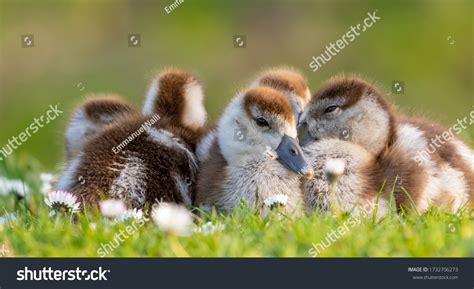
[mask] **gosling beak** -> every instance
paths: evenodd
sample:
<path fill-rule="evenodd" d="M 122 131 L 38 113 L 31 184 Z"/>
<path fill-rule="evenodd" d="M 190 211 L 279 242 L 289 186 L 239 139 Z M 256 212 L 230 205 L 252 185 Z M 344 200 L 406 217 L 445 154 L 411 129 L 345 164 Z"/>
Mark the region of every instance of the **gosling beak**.
<path fill-rule="evenodd" d="M 307 166 L 302 172 L 303 177 L 308 180 L 311 180 L 313 178 L 314 174 L 314 169 L 309 166 Z"/>
<path fill-rule="evenodd" d="M 278 155 L 278 159 L 285 167 L 291 171 L 304 176 L 305 178 L 310 179 L 313 177 L 314 173 L 313 169 L 307 162 L 304 157 L 304 155 L 300 146 L 297 139 L 291 137 L 285 134 L 276 150 Z"/>
<path fill-rule="evenodd" d="M 298 133 L 298 138 L 301 145 L 303 146 L 307 144 L 318 140 L 320 138 L 314 137 L 310 134 L 310 133 L 306 122 L 301 122 L 303 123 L 300 123 L 297 129 Z"/>

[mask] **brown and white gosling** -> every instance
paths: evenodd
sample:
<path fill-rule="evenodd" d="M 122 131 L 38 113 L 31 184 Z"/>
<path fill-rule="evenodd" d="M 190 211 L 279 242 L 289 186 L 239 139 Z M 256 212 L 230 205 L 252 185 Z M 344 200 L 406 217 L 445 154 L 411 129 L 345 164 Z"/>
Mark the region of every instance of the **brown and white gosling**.
<path fill-rule="evenodd" d="M 237 95 L 225 109 L 218 123 L 217 135 L 209 151 L 209 155 L 201 162 L 198 177 L 197 194 L 195 204 L 207 210 L 213 207 L 222 211 L 229 211 L 239 206 L 242 200 L 249 206 L 261 211 L 265 210 L 264 202 L 268 199 L 283 197 L 285 205 L 284 209 L 288 212 L 292 212 L 298 209 L 302 204 L 301 181 L 302 177 L 310 178 L 313 173 L 311 168 L 306 162 L 296 138 L 296 122 L 289 100 L 280 92 L 270 87 L 261 86 L 251 88 Z"/>
<path fill-rule="evenodd" d="M 204 97 L 198 80 L 190 73 L 179 70 L 166 70 L 153 80 L 145 101 L 144 112 L 148 115 L 136 114 L 127 116 L 100 131 L 87 142 L 82 151 L 68 163 L 57 185 L 58 189 L 69 191 L 82 198 L 87 204 L 95 204 L 102 198 L 110 198 L 121 199 L 133 208 L 141 208 L 159 201 L 182 203 L 190 207 L 195 191 L 195 184 L 197 172 L 197 163 L 194 152 L 201 130 L 206 118 L 206 113 L 202 103 Z"/>
<path fill-rule="evenodd" d="M 397 114 L 378 89 L 362 79 L 351 76 L 337 76 L 323 85 L 313 97 L 304 113 L 304 121 L 299 131 L 308 158 L 312 163 L 316 173 L 314 178 L 306 183 L 305 196 L 310 207 L 328 207 L 326 178 L 321 170 L 327 158 L 340 158 L 346 162 L 346 170 L 336 184 L 336 195 L 340 207 L 347 210 L 368 200 L 374 201 L 382 188 L 379 211 L 388 204 L 392 190 L 397 207 L 415 207 L 418 212 L 426 212 L 432 206 L 444 207 L 453 212 L 457 211 L 467 204 L 473 202 L 474 188 L 474 153 L 470 148 L 449 131 L 450 139 L 429 154 L 422 154 L 430 149 L 434 139 L 446 134 L 447 130 L 430 121 L 405 116 Z"/>
<path fill-rule="evenodd" d="M 69 122 L 65 134 L 66 154 L 68 159 L 70 159 L 81 151 L 86 143 L 100 130 L 109 125 L 118 122 L 120 118 L 126 116 L 138 113 L 138 110 L 119 96 L 115 95 L 110 95 L 103 94 L 99 95 L 93 95 L 75 109 Z"/>
<path fill-rule="evenodd" d="M 305 107 L 310 100 L 311 96 L 307 81 L 303 75 L 294 68 L 285 67 L 267 69 L 259 74 L 257 76 L 250 86 L 252 87 L 265 86 L 273 88 L 281 92 L 290 102 L 297 125 Z M 215 125 L 208 129 L 206 133 L 198 143 L 197 154 L 199 160 L 204 160 L 207 156 L 217 134 L 217 129 Z"/>

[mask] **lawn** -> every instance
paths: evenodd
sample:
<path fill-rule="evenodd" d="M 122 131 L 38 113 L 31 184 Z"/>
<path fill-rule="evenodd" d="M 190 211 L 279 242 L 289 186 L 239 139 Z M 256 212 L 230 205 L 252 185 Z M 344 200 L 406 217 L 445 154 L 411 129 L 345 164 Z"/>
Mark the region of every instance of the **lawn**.
<path fill-rule="evenodd" d="M 94 211 L 67 216 L 50 217 L 41 188 L 40 174 L 46 171 L 58 173 L 63 155 L 63 133 L 74 107 L 90 93 L 116 93 L 140 107 L 153 71 L 167 67 L 178 67 L 195 72 L 203 83 L 206 95 L 206 106 L 211 120 L 216 120 L 235 93 L 250 82 L 261 69 L 283 65 L 293 66 L 304 73 L 314 93 L 326 79 L 342 72 L 355 73 L 377 82 L 384 94 L 405 113 L 425 116 L 449 127 L 470 114 L 473 108 L 473 2 L 465 0 L 437 1 L 403 1 L 402 6 L 394 1 L 270 1 L 192 1 L 187 1 L 169 14 L 164 9 L 165 1 L 22 1 L 2 0 L 0 4 L 0 49 L 2 57 L 0 68 L 0 147 L 24 130 L 51 105 L 59 104 L 64 113 L 24 143 L 4 161 L 0 160 L 0 177 L 23 181 L 30 189 L 24 198 L 0 190 L 0 256 L 88 256 L 101 256 L 102 245 L 112 242 L 131 226 L 133 232 L 106 256 L 164 256 L 220 256 L 311 257 L 317 245 L 328 237 L 334 239 L 318 256 L 390 257 L 401 256 L 426 257 L 474 257 L 474 215 L 472 211 L 454 215 L 435 210 L 422 215 L 412 212 L 403 216 L 392 214 L 378 223 L 366 217 L 335 238 L 335 233 L 351 221 L 350 216 L 334 216 L 315 213 L 295 218 L 276 211 L 263 218 L 243 206 L 230 216 L 202 216 L 194 221 L 196 229 L 209 222 L 221 229 L 211 234 L 196 232 L 184 238 L 163 233 L 152 220 L 137 227 L 133 220 L 115 223 Z M 313 56 L 318 55 L 366 17 L 367 13 L 376 10 L 381 20 L 314 73 L 309 66 Z M 469 126 L 460 137 L 474 148 L 474 126 Z M 24 49 L 19 41 L 26 34 L 33 34 L 35 45 Z M 141 46 L 130 48 L 128 38 L 130 33 L 141 35 Z M 235 47 L 235 36 L 245 35 L 245 47 Z M 394 83 L 403 82 L 403 93 L 394 90 Z"/>
<path fill-rule="evenodd" d="M 434 210 L 422 215 L 412 212 L 401 216 L 394 213 L 378 223 L 371 218 L 356 219 L 356 222 L 349 222 L 352 217 L 325 215 L 314 213 L 298 217 L 288 216 L 277 210 L 264 217 L 243 206 L 230 215 L 202 215 L 195 220 L 194 231 L 191 235 L 178 237 L 161 231 L 152 220 L 147 222 L 131 219 L 121 222 L 114 222 L 101 216 L 99 212 L 91 210 L 84 213 L 72 215 L 60 214 L 56 217 L 49 217 L 49 209 L 44 202 L 44 195 L 41 191 L 40 165 L 34 161 L 11 158 L 0 164 L 0 174 L 13 179 L 22 179 L 31 190 L 23 199 L 14 193 L 0 194 L 0 216 L 15 212 L 16 218 L 0 221 L 0 256 L 17 257 L 24 256 L 47 257 L 67 257 L 71 256 L 86 257 L 130 257 L 134 256 L 163 257 L 188 256 L 195 257 L 309 257 L 316 255 L 313 244 L 326 240 L 324 248 L 319 250 L 318 257 L 398 257 L 402 256 L 417 257 L 459 257 L 474 256 L 474 212 L 468 211 L 455 215 Z M 209 231 L 209 225 L 215 229 Z M 343 226 L 346 230 L 340 231 Z"/>

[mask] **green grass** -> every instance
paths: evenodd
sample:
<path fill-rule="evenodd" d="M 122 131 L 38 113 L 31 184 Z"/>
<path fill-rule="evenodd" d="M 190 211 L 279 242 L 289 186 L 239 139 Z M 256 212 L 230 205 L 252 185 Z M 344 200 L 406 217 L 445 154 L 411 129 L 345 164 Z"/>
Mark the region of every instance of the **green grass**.
<path fill-rule="evenodd" d="M 195 233 L 187 237 L 175 237 L 160 231 L 151 220 L 140 227 L 135 221 L 136 230 L 107 257 L 130 257 L 135 256 L 158 257 L 190 256 L 195 257 L 241 257 L 311 257 L 309 251 L 312 247 L 312 243 L 317 243 L 324 239 L 331 230 L 335 230 L 349 220 L 349 215 L 338 218 L 328 215 L 322 216 L 315 213 L 293 219 L 277 211 L 263 218 L 251 210 L 241 207 L 231 215 L 209 215 L 196 219 L 196 225 L 202 224 L 208 221 L 226 226 L 223 230 L 207 236 L 200 233 Z M 39 191 L 39 166 L 35 162 L 13 160 L 7 163 L 0 163 L 0 174 L 23 179 L 33 190 L 27 198 L 21 200 L 12 194 L 0 197 L 0 216 L 7 212 L 16 211 L 17 219 L 0 225 L 0 249 L 4 244 L 8 251 L 7 256 L 17 257 L 22 256 L 49 257 L 57 256 L 66 257 L 72 256 L 89 257 L 101 256 L 97 251 L 102 243 L 110 243 L 118 233 L 133 225 L 133 220 L 122 223 L 113 223 L 104 219 L 98 212 L 92 211 L 74 216 L 60 215 L 56 218 L 48 217 L 49 209 L 43 202 L 43 196 Z M 428 257 L 457 257 L 474 256 L 474 215 L 472 211 L 457 215 L 448 214 L 434 210 L 420 216 L 413 212 L 404 216 L 393 214 L 378 223 L 373 222 L 371 218 L 364 219 L 320 253 L 320 257 L 339 257 L 354 256 L 366 257 L 405 256 Z"/>

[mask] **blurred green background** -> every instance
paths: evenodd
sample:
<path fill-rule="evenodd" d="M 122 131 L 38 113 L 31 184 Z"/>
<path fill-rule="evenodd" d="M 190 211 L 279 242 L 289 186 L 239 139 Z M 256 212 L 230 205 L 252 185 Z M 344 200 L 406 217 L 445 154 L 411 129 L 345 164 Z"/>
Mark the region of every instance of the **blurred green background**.
<path fill-rule="evenodd" d="M 87 94 L 101 92 L 117 92 L 140 107 L 149 80 L 155 71 L 164 67 L 175 66 L 192 70 L 202 79 L 207 96 L 206 103 L 211 119 L 215 119 L 238 89 L 246 85 L 256 73 L 269 66 L 290 65 L 299 69 L 306 75 L 314 92 L 325 79 L 341 72 L 356 72 L 379 84 L 382 88 L 403 111 L 421 114 L 435 119 L 447 126 L 454 124 L 458 118 L 468 116 L 474 105 L 473 82 L 473 30 L 474 1 L 291 1 L 185 1 L 168 15 L 164 9 L 175 1 L 10 1 L 0 0 L 0 67 L 1 71 L 0 122 L 0 147 L 6 144 L 9 138 L 20 133 L 37 117 L 45 113 L 49 105 L 59 103 L 64 114 L 34 135 L 15 152 L 13 158 L 34 158 L 40 160 L 45 169 L 58 169 L 63 157 L 63 131 L 71 111 Z M 335 41 L 374 10 L 381 19 L 314 73 L 309 67 L 312 56 L 321 54 L 328 44 Z M 405 81 L 405 94 L 391 94 L 392 81 Z M 141 37 L 141 47 L 129 47 L 127 36 L 138 32 Z M 21 35 L 34 34 L 34 47 L 22 48 Z M 233 35 L 246 35 L 246 48 L 234 48 Z M 463 132 L 463 139 L 474 139 L 473 125 Z"/>

